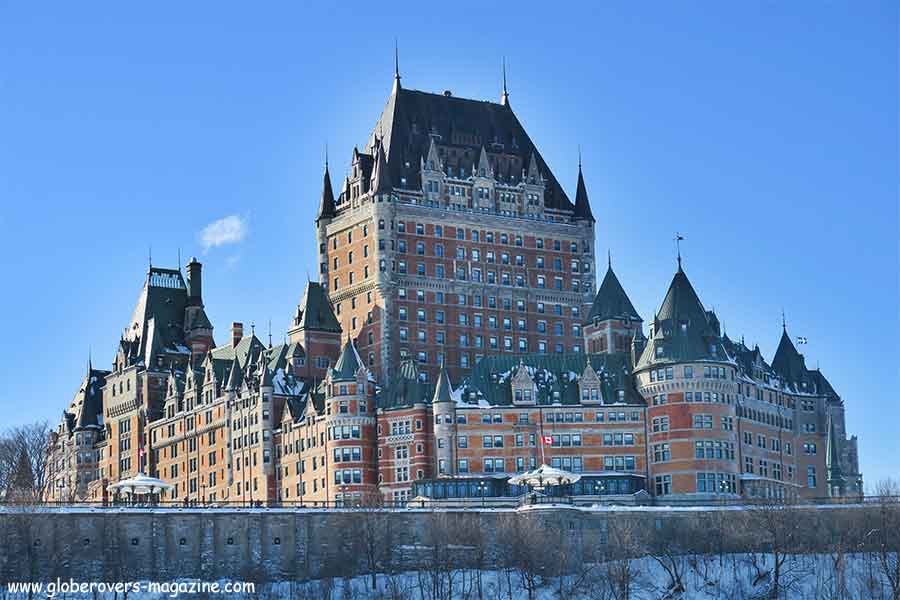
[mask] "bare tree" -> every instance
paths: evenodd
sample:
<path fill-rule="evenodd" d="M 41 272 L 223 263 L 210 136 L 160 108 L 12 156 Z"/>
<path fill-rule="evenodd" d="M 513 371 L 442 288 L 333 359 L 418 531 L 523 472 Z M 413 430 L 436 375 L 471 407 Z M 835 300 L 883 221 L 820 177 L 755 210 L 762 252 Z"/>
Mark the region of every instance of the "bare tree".
<path fill-rule="evenodd" d="M 0 498 L 22 504 L 32 504 L 41 502 L 45 496 L 48 453 L 49 425 L 45 420 L 7 430 L 0 438 Z"/>
<path fill-rule="evenodd" d="M 878 516 L 877 527 L 873 531 L 874 543 L 878 566 L 882 576 L 887 582 L 890 588 L 892 600 L 900 600 L 900 532 L 900 487 L 900 482 L 890 479 L 877 483 L 876 490 L 878 498 Z"/>
<path fill-rule="evenodd" d="M 790 500 L 757 503 L 747 513 L 749 530 L 755 534 L 760 552 L 768 554 L 772 561 L 772 567 L 768 568 L 768 560 L 765 554 L 751 556 L 751 563 L 756 572 L 755 584 L 759 585 L 768 580 L 768 596 L 773 599 L 778 599 L 795 590 L 801 581 L 807 574 L 801 562 L 793 559 L 805 550 L 804 544 L 805 538 L 803 512 Z"/>
<path fill-rule="evenodd" d="M 521 585 L 526 592 L 529 600 L 534 600 L 539 588 L 545 585 L 552 560 L 546 538 L 546 530 L 537 518 L 527 514 L 513 513 L 502 519 L 499 524 L 500 536 L 508 546 L 506 557 L 509 565 L 518 576 Z"/>

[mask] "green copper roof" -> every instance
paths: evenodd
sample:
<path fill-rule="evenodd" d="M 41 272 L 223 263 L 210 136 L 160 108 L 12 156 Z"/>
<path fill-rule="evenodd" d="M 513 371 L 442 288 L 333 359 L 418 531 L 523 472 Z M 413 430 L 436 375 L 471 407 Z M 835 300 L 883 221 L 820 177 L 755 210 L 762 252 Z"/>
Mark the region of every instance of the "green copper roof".
<path fill-rule="evenodd" d="M 638 362 L 637 369 L 655 364 L 683 362 L 702 360 L 729 361 L 729 359 L 712 318 L 712 314 L 706 311 L 686 275 L 680 266 L 672 281 L 653 324 L 647 344 Z"/>
<path fill-rule="evenodd" d="M 639 316 L 615 274 L 610 265 L 598 290 L 585 323 L 591 323 L 596 319 L 601 321 L 609 319 L 621 319 L 642 320 Z"/>
<path fill-rule="evenodd" d="M 386 384 L 377 391 L 377 404 L 379 408 L 386 409 L 405 407 L 418 403 L 427 403 L 432 402 L 434 395 L 434 385 L 420 380 L 416 362 L 412 359 L 404 359 L 391 377 L 387 379 Z"/>
<path fill-rule="evenodd" d="M 433 403 L 446 402 L 452 402 L 452 387 L 445 369 L 442 364 L 439 372 L 438 379 L 433 397 Z"/>
<path fill-rule="evenodd" d="M 576 405 L 580 403 L 580 393 L 578 381 L 582 376 L 588 363 L 604 382 L 601 386 L 601 397 L 604 404 L 619 403 L 619 390 L 624 391 L 624 404 L 644 404 L 635 387 L 626 353 L 594 354 L 568 353 L 564 354 L 510 354 L 486 356 L 480 360 L 462 385 L 461 402 L 476 405 L 504 406 L 512 404 L 512 389 L 511 382 L 520 368 L 526 369 L 535 383 L 538 405 Z"/>
<path fill-rule="evenodd" d="M 360 369 L 361 365 L 358 354 L 349 337 L 344 346 L 341 354 L 332 371 L 332 378 L 336 380 L 355 380 L 357 371 Z"/>

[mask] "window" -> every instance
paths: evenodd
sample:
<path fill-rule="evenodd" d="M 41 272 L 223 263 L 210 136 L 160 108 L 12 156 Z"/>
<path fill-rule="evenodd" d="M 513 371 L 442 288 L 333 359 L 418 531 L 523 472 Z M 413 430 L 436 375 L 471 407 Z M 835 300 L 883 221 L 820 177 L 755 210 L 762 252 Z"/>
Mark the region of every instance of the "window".
<path fill-rule="evenodd" d="M 660 476 L 655 476 L 655 491 L 657 496 L 661 496 L 671 494 L 671 487 L 672 479 L 671 475 L 664 475 Z"/>
<path fill-rule="evenodd" d="M 668 443 L 663 443 L 661 444 L 655 444 L 653 447 L 653 462 L 668 462 L 671 458 L 671 454 L 670 447 Z"/>
<path fill-rule="evenodd" d="M 694 414 L 693 417 L 693 428 L 698 429 L 712 429 L 712 415 L 706 414 Z"/>

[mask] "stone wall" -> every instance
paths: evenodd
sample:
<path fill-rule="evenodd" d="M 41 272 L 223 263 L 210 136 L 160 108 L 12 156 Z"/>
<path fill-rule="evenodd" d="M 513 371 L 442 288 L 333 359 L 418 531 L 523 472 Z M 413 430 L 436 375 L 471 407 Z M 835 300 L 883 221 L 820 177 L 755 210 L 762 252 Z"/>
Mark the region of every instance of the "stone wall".
<path fill-rule="evenodd" d="M 530 510 L 494 510 L 317 511 L 216 509 L 212 510 L 160 510 L 96 509 L 0 511 L 0 581 L 75 579 L 81 581 L 168 581 L 178 577 L 211 581 L 225 578 L 251 581 L 311 579 L 367 570 L 373 563 L 378 571 L 410 569 L 428 558 L 429 549 L 437 538 L 455 545 L 466 560 L 476 560 L 475 547 L 483 548 L 482 559 L 488 565 L 497 565 L 510 551 L 511 526 L 528 522 L 535 544 L 555 544 L 571 542 L 580 549 L 596 549 L 610 543 L 610 529 L 627 523 L 649 536 L 682 521 L 706 519 L 724 529 L 746 530 L 749 511 L 722 509 L 583 510 L 562 508 L 545 508 Z M 795 509 L 798 520 L 855 518 L 866 510 L 852 506 Z M 678 535 L 682 549 L 703 551 L 702 545 L 712 543 L 708 535 Z M 814 536 L 823 529 L 810 520 L 805 528 Z M 748 533 L 742 551 L 758 544 Z M 704 532 L 705 524 L 690 530 Z"/>

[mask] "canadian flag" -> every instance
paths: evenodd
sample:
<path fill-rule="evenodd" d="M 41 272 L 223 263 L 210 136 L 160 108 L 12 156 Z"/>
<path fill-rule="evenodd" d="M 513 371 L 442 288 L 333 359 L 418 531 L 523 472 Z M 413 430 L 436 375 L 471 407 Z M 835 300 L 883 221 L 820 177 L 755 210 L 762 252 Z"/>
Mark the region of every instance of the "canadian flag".
<path fill-rule="evenodd" d="M 552 445 L 553 441 L 553 440 L 552 436 L 542 436 L 542 441 L 543 443 L 548 445 Z"/>

